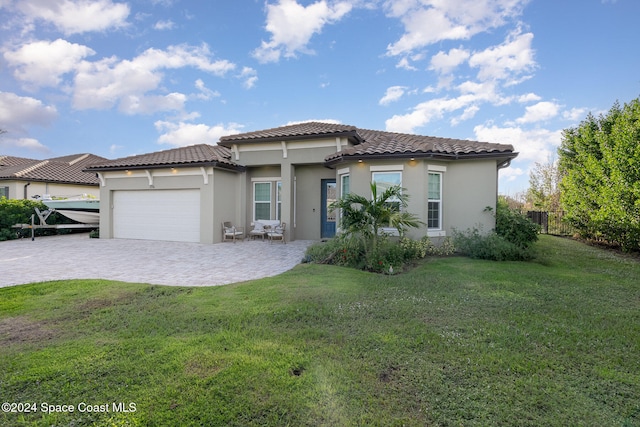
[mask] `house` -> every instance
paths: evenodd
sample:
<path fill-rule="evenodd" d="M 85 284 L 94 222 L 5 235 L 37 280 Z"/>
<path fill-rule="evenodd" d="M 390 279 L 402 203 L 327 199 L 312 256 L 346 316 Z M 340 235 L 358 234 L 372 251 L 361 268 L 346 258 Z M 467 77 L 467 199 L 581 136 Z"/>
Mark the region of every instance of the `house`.
<path fill-rule="evenodd" d="M 100 192 L 98 180 L 95 173 L 83 172 L 85 168 L 94 163 L 107 161 L 102 157 L 84 153 L 42 160 L 0 155 L 0 195 L 12 199 L 27 199 L 37 196 L 42 196 L 46 194 L 54 196 L 71 196 L 83 194 L 90 194 L 98 197 Z"/>
<path fill-rule="evenodd" d="M 100 181 L 101 215 L 101 237 L 126 238 L 214 243 L 221 241 L 221 221 L 230 221 L 248 230 L 255 220 L 278 220 L 287 224 L 287 239 L 318 240 L 336 234 L 336 214 L 327 207 L 346 192 L 369 194 L 372 180 L 382 187 L 398 184 L 405 188 L 410 197 L 408 210 L 421 218 L 425 227 L 411 231 L 411 237 L 429 236 L 436 238 L 450 235 L 452 228 L 463 229 L 480 225 L 488 231 L 495 226 L 493 215 L 485 211 L 486 206 L 496 207 L 498 170 L 509 165 L 517 155 L 511 145 L 498 144 L 369 130 L 341 124 L 310 122 L 222 137 L 217 146 L 197 145 L 151 153 L 94 164 L 85 170 L 96 173 Z"/>

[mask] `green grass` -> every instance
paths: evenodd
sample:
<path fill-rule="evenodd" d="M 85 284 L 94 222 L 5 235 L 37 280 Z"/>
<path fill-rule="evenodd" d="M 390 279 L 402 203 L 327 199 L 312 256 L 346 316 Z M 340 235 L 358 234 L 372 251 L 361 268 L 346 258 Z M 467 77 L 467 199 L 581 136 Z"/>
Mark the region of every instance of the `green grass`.
<path fill-rule="evenodd" d="M 280 276 L 246 283 L 212 288 L 178 288 L 104 281 L 59 281 L 0 289 L 0 402 L 36 403 L 37 414 L 0 413 L 0 425 L 52 426 L 279 425 L 347 426 L 351 425 L 466 426 L 640 426 L 640 262 L 566 239 L 543 236 L 536 246 L 539 256 L 535 262 L 490 262 L 457 257 L 430 259 L 405 275 L 383 276 L 327 265 L 302 265 Z M 74 413 L 42 414 L 41 403 L 76 406 Z M 78 412 L 79 404 L 108 405 L 109 413 Z M 135 403 L 135 412 L 113 412 L 113 403 Z"/>

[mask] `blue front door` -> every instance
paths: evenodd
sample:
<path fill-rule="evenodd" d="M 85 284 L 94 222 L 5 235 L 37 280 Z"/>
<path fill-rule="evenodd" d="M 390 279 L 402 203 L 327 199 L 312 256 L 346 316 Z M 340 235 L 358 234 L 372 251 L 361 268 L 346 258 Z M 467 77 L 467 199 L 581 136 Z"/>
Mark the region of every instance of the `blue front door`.
<path fill-rule="evenodd" d="M 334 210 L 330 210 L 329 207 L 336 199 L 337 194 L 336 179 L 322 179 L 321 203 L 321 238 L 330 238 L 336 235 L 336 213 Z"/>

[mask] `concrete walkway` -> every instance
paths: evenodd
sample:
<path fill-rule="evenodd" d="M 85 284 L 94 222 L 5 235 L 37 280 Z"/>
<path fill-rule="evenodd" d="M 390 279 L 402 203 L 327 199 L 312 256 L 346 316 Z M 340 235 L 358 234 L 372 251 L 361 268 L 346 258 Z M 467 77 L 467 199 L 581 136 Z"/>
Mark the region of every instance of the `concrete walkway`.
<path fill-rule="evenodd" d="M 164 285 L 185 286 L 214 286 L 250 280 L 277 275 L 290 269 L 301 262 L 305 251 L 312 241 L 293 241 L 286 244 L 256 240 L 210 245 L 194 243 L 109 239 L 90 239 L 86 233 L 69 235 L 38 237 L 33 241 L 26 239 L 0 242 L 0 287 L 44 281 L 74 279 L 104 279 Z"/>

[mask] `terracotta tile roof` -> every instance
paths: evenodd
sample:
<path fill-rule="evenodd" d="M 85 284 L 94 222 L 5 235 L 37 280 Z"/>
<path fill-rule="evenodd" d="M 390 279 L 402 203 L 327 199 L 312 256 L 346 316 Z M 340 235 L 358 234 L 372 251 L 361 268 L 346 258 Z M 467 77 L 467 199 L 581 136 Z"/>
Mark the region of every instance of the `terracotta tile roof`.
<path fill-rule="evenodd" d="M 222 167 L 226 167 L 234 169 L 242 169 L 243 167 L 231 161 L 231 152 L 228 148 L 220 146 L 213 146 L 204 144 L 188 146 L 133 156 L 92 164 L 87 170 L 90 171 L 113 170 L 136 169 L 173 166 L 186 166 L 211 165 L 216 164 Z"/>
<path fill-rule="evenodd" d="M 344 136 L 355 139 L 354 143 L 360 143 L 356 126 L 318 122 L 306 122 L 297 124 L 257 131 L 225 136 L 220 138 L 220 145 L 229 147 L 233 144 L 247 142 L 265 142 L 295 139 L 316 138 L 319 136 Z"/>
<path fill-rule="evenodd" d="M 354 146 L 327 156 L 324 160 L 329 165 L 353 156 L 365 156 L 382 158 L 389 157 L 428 156 L 450 158 L 494 157 L 507 159 L 517 157 L 512 145 L 500 144 L 380 131 L 361 129 L 349 125 L 315 122 L 297 124 L 221 137 L 219 145 L 214 146 L 201 144 L 117 159 L 93 164 L 85 170 L 90 171 L 136 169 L 173 166 L 215 165 L 241 171 L 245 167 L 233 162 L 230 147 L 234 144 L 267 142 L 287 140 L 315 139 L 328 136 L 347 137 Z"/>
<path fill-rule="evenodd" d="M 332 163 L 351 156 L 373 156 L 377 157 L 409 155 L 438 155 L 443 157 L 480 156 L 515 157 L 513 146 L 509 145 L 408 134 L 362 129 L 349 125 L 315 122 L 308 122 L 275 128 L 227 136 L 220 138 L 220 144 L 229 147 L 233 144 L 256 142 L 264 142 L 295 139 L 316 138 L 326 136 L 347 136 L 354 146 L 330 155 L 325 158 L 325 162 Z"/>
<path fill-rule="evenodd" d="M 105 158 L 91 154 L 78 154 L 43 160 L 26 159 L 7 156 L 0 157 L 0 179 L 7 180 L 34 181 L 65 183 L 71 184 L 98 185 L 98 180 L 94 173 L 88 173 L 83 171 L 87 166 L 93 163 L 106 160 Z"/>
<path fill-rule="evenodd" d="M 0 155 L 0 169 L 4 167 L 17 166 L 31 164 L 39 161 L 32 159 L 19 157 L 9 156 L 4 156 Z"/>
<path fill-rule="evenodd" d="M 325 157 L 325 162 L 332 163 L 348 157 L 357 156 L 391 157 L 395 156 L 428 155 L 454 158 L 480 156 L 515 157 L 514 149 L 512 145 L 490 143 L 410 134 L 406 134 L 362 129 L 358 129 L 358 133 L 363 138 L 363 143 Z"/>

